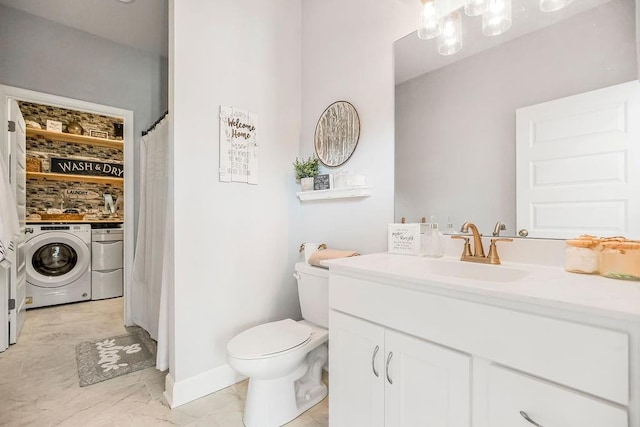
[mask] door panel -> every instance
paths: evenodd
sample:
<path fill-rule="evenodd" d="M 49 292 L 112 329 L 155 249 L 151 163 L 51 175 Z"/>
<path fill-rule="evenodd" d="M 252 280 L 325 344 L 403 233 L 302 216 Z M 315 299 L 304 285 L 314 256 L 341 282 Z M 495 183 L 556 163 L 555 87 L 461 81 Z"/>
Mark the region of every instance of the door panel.
<path fill-rule="evenodd" d="M 527 417 L 545 427 L 569 427 L 573 426 L 588 427 L 628 427 L 628 414 L 624 408 L 544 381 L 493 365 L 489 367 L 488 384 L 489 414 L 488 425 L 492 427 L 512 427 L 516 426 L 531 427 L 533 424 L 524 418 Z"/>
<path fill-rule="evenodd" d="M 471 357 L 467 355 L 394 331 L 386 330 L 385 337 L 385 345 L 386 351 L 385 360 L 389 360 L 388 367 L 389 378 L 385 383 L 385 411 L 386 425 L 390 426 L 409 427 L 418 426 L 470 427 L 470 375 Z"/>
<path fill-rule="evenodd" d="M 640 173 L 640 102 L 640 83 L 635 81 L 519 109 L 516 112 L 517 229 L 527 228 L 530 237 L 570 238 L 583 234 L 640 236 L 640 223 L 636 220 L 640 215 Z"/>
<path fill-rule="evenodd" d="M 331 375 L 329 396 L 331 409 L 329 413 L 330 425 L 338 427 L 367 427 L 384 426 L 384 385 L 383 381 L 384 371 L 384 329 L 379 326 L 357 318 L 339 313 L 332 310 L 330 314 L 330 346 L 330 363 Z"/>

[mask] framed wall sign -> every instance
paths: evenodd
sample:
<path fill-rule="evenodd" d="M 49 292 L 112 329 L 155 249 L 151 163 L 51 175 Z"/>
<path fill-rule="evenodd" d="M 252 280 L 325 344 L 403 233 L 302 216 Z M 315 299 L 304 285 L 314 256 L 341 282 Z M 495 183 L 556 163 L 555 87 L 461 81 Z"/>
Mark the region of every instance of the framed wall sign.
<path fill-rule="evenodd" d="M 110 137 L 109 136 L 108 132 L 95 129 L 90 129 L 89 131 L 89 135 L 92 137 L 102 138 L 103 139 L 107 139 Z"/>
<path fill-rule="evenodd" d="M 258 184 L 258 150 L 257 137 L 258 115 L 235 107 L 220 106 L 220 158 L 219 181 L 224 182 L 240 182 L 252 184 Z"/>
<path fill-rule="evenodd" d="M 388 252 L 393 253 L 411 255 L 420 255 L 420 224 L 388 224 Z"/>

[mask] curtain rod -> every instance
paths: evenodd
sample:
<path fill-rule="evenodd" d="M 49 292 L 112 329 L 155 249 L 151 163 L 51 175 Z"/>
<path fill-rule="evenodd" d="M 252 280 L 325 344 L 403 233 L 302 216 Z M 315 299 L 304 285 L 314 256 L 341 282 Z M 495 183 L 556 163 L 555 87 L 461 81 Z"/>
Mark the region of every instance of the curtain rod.
<path fill-rule="evenodd" d="M 149 127 L 146 131 L 142 131 L 142 136 L 144 136 L 148 134 L 150 132 L 168 115 L 169 111 L 166 111 L 161 117 L 154 122 L 152 126 Z"/>

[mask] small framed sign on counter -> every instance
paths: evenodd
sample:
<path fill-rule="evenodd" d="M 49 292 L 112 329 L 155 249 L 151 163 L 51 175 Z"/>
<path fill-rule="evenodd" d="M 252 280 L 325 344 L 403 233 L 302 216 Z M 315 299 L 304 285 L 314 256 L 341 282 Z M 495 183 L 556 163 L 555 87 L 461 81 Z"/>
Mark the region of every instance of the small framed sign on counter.
<path fill-rule="evenodd" d="M 411 255 L 420 255 L 420 224 L 388 224 L 388 252 L 393 253 Z"/>

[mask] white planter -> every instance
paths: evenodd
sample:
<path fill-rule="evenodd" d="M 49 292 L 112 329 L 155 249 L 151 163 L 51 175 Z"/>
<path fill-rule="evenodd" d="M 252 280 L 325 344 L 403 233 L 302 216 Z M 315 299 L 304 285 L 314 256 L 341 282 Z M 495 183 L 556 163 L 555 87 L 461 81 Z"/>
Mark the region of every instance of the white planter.
<path fill-rule="evenodd" d="M 312 191 L 314 188 L 314 178 L 312 177 L 309 177 L 305 178 L 301 178 L 300 182 L 301 184 L 301 190 L 304 191 Z"/>

